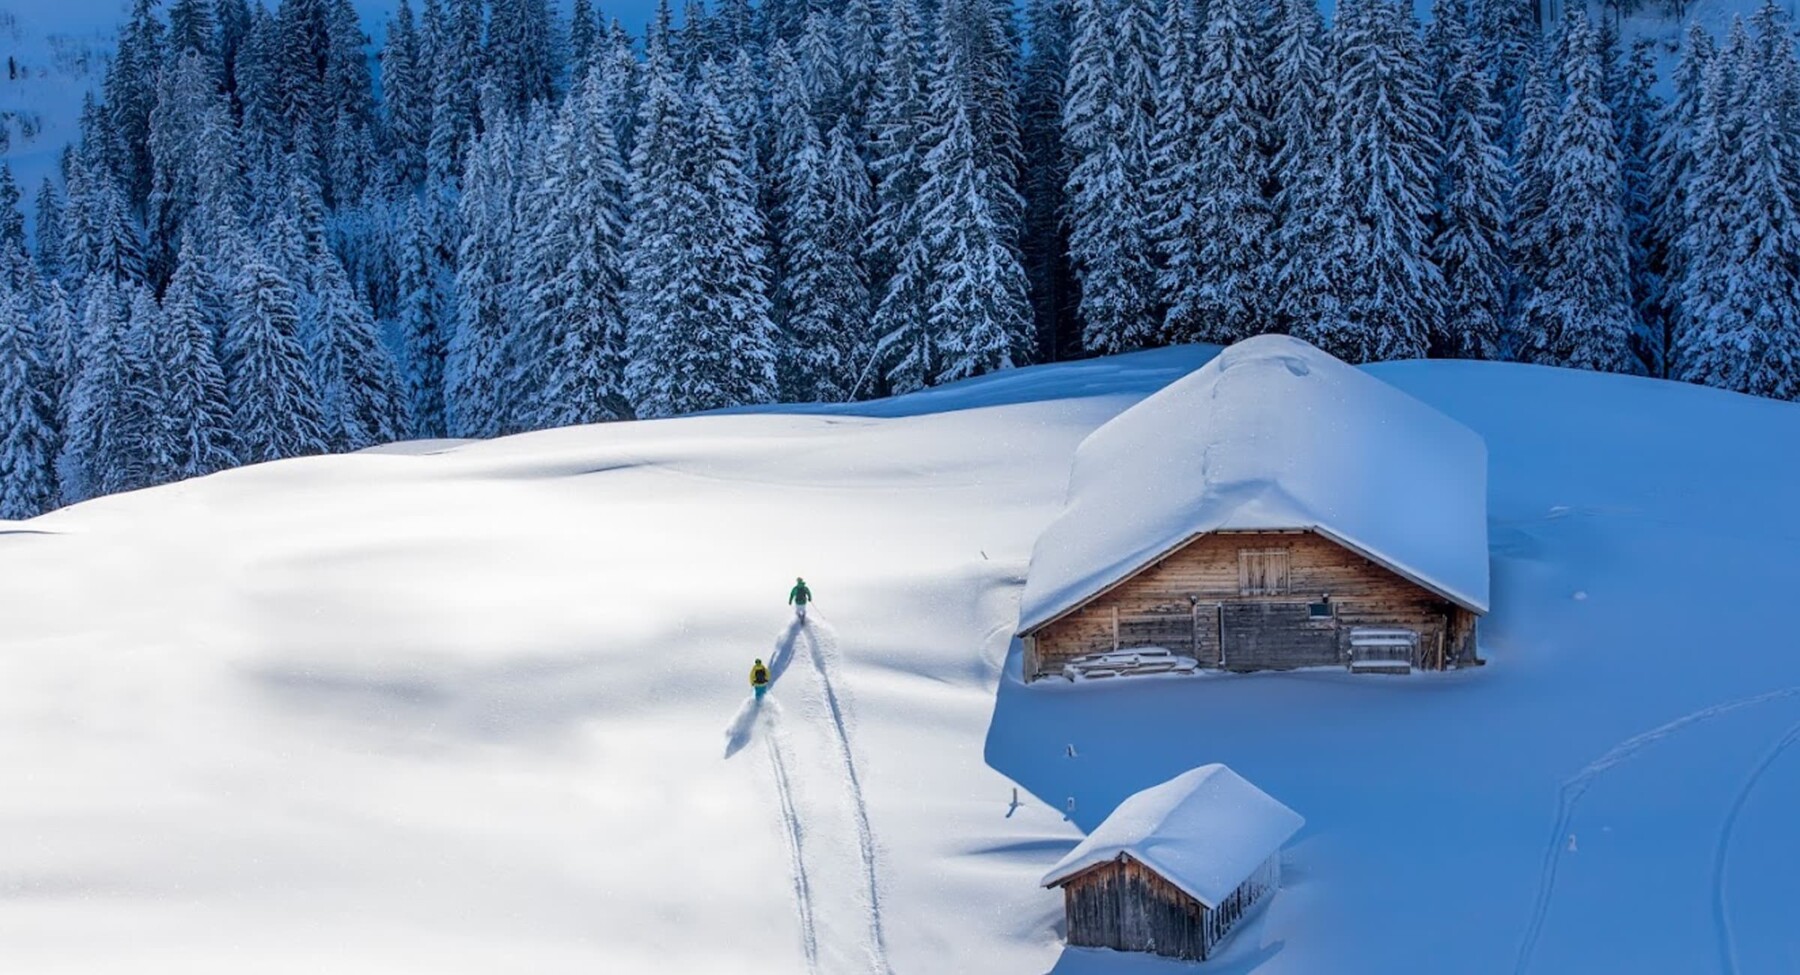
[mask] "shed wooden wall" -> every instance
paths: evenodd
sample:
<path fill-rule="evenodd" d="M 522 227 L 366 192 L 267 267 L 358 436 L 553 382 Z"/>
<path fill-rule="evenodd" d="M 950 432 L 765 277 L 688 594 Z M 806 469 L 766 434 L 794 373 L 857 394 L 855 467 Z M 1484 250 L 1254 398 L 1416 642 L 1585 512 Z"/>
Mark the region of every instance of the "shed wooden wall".
<path fill-rule="evenodd" d="M 1159 646 L 1194 655 L 1203 665 L 1238 670 L 1280 669 L 1335 664 L 1344 660 L 1350 628 L 1357 626 L 1403 626 L 1420 633 L 1420 666 L 1429 667 L 1474 658 L 1476 616 L 1388 569 L 1313 532 L 1216 532 L 1198 537 L 1076 611 L 1032 633 L 1033 676 L 1058 673 L 1067 659 L 1116 647 Z M 1270 576 L 1267 552 L 1286 552 L 1286 593 L 1244 594 L 1243 589 L 1266 589 Z M 1336 617 L 1322 621 L 1308 620 L 1307 605 L 1329 592 Z"/>
<path fill-rule="evenodd" d="M 1168 956 L 1194 960 L 1204 959 L 1210 946 L 1205 943 L 1204 906 L 1138 862 L 1129 858 L 1099 865 L 1070 879 L 1064 886 L 1068 944 L 1073 946 L 1104 947 L 1118 950 L 1149 951 Z"/>
<path fill-rule="evenodd" d="M 1229 934 L 1234 926 L 1278 886 L 1280 873 L 1280 854 L 1278 850 L 1214 909 L 1205 906 L 1129 855 L 1092 868 L 1064 882 L 1067 938 L 1069 945 L 1144 952 L 1192 960 L 1205 960 Z"/>

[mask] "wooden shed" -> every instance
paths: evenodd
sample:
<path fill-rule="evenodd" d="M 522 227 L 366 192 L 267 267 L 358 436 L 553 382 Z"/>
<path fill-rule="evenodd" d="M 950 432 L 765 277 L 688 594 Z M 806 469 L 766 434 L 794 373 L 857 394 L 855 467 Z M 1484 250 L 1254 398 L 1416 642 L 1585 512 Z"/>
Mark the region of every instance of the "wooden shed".
<path fill-rule="evenodd" d="M 1063 889 L 1068 944 L 1147 952 L 1191 960 L 1206 960 L 1241 921 L 1261 906 L 1280 884 L 1281 847 L 1305 822 L 1300 816 L 1221 764 L 1204 765 L 1130 797 L 1043 877 L 1043 886 Z"/>
<path fill-rule="evenodd" d="M 1231 346 L 1208 364 L 1121 414 L 1091 435 L 1076 451 L 1066 508 L 1038 540 L 1028 573 L 1019 631 L 1025 647 L 1025 676 L 1130 673 L 1133 648 L 1161 648 L 1201 667 L 1243 671 L 1333 665 L 1376 671 L 1438 669 L 1476 661 L 1476 620 L 1488 610 L 1485 445 L 1478 435 L 1404 392 L 1295 338 L 1265 335 Z"/>

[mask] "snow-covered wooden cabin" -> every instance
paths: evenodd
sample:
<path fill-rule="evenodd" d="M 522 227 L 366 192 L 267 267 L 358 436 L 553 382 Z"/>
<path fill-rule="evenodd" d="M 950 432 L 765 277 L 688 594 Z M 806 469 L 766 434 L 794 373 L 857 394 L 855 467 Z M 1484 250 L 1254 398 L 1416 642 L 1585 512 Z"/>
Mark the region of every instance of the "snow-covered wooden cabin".
<path fill-rule="evenodd" d="M 1095 430 L 1076 450 L 1065 509 L 1036 543 L 1020 608 L 1026 679 L 1055 674 L 1108 676 L 1132 671 L 1133 648 L 1161 648 L 1158 666 L 1256 670 L 1328 665 L 1374 670 L 1436 669 L 1476 660 L 1476 620 L 1489 608 L 1485 443 L 1473 431 L 1379 379 L 1294 338 L 1269 334 L 1244 341 Z"/>
<path fill-rule="evenodd" d="M 1043 886 L 1064 890 L 1068 944 L 1152 953 L 1200 961 L 1212 955 L 1221 941 L 1279 886 L 1281 847 L 1304 823 L 1302 817 L 1220 763 L 1192 770 L 1130 797 L 1043 877 Z"/>

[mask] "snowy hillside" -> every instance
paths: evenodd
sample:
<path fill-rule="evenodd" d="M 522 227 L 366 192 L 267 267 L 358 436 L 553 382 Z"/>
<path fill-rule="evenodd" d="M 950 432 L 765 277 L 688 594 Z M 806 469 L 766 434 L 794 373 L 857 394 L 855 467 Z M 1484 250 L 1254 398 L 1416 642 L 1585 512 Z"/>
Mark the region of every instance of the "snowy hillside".
<path fill-rule="evenodd" d="M 79 139 L 79 122 L 83 97 L 91 92 L 98 96 L 113 49 L 116 28 L 127 13 L 124 0 L 59 0 L 53 4 L 36 0 L 0 0 L 0 56 L 6 63 L 0 77 L 0 158 L 11 166 L 28 201 L 42 179 L 55 173 L 62 147 Z"/>
<path fill-rule="evenodd" d="M 1786 634 L 1800 520 L 1792 502 L 1800 408 L 1681 385 L 1515 365 L 1414 361 L 1369 370 L 1482 433 L 1490 451 L 1493 611 L 1481 631 L 1488 668 L 1444 675 L 1369 679 L 1317 672 L 1094 685 L 1018 684 L 1013 632 L 1026 557 L 1061 503 L 1074 446 L 1097 425 L 1206 358 L 1183 348 L 1019 371 L 906 399 L 829 410 L 732 415 L 566 429 L 494 441 L 282 462 L 93 502 L 0 529 L 0 749 L 9 780 L 0 808 L 0 970 L 26 972 L 1174 972 L 1172 964 L 1061 948 L 1061 900 L 1037 881 L 1126 795 L 1201 763 L 1225 762 L 1307 819 L 1287 853 L 1285 889 L 1206 971 L 1276 973 L 1774 972 L 1800 963 L 1791 907 L 1800 896 L 1800 837 L 1790 828 L 1800 784 L 1800 659 Z M 743 709 L 751 659 L 761 655 L 778 676 L 761 714 Z M 813 624 L 796 630 L 782 598 L 797 573 L 817 592 Z"/>

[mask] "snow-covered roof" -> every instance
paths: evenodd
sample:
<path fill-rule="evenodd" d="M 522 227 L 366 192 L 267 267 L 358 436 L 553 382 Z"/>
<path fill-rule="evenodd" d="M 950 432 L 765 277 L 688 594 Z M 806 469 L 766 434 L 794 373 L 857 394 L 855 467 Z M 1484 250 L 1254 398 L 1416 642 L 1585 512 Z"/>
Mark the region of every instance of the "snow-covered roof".
<path fill-rule="evenodd" d="M 1422 402 L 1296 338 L 1266 334 L 1239 342 L 1196 371 L 1153 394 L 1092 433 L 1076 450 L 1065 509 L 1036 542 L 1021 605 L 1020 632 L 1029 632 L 1080 605 L 1196 536 L 1217 531 L 1305 529 L 1316 532 L 1475 612 L 1487 612 L 1486 446 L 1477 434 Z"/>
<path fill-rule="evenodd" d="M 1209 908 L 1216 907 L 1305 824 L 1302 817 L 1224 765 L 1215 763 L 1196 768 L 1131 796 L 1043 877 L 1043 886 L 1052 887 L 1085 870 L 1125 854 L 1142 863 Z"/>

